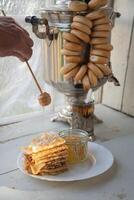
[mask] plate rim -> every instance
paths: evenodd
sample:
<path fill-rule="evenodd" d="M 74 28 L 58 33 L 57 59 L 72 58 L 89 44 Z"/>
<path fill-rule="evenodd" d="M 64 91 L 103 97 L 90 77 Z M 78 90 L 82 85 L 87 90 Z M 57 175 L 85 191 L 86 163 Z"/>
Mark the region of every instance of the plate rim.
<path fill-rule="evenodd" d="M 96 157 L 94 155 L 92 151 L 93 146 L 94 147 L 98 148 L 97 147 L 101 148 L 109 154 L 111 160 L 110 161 L 109 166 L 108 166 L 101 171 L 97 173 L 94 175 L 95 174 L 88 176 L 84 177 L 83 175 L 83 177 L 73 178 L 70 177 L 70 179 L 61 179 L 56 176 L 51 175 L 48 177 L 47 178 L 48 174 L 45 178 L 45 174 L 44 176 L 39 176 L 30 174 L 25 170 L 22 168 L 20 164 L 23 154 L 24 153 L 20 152 L 17 158 L 17 166 L 22 173 L 28 176 L 39 180 L 58 182 L 67 182 L 78 181 L 90 179 L 101 175 L 108 171 L 113 165 L 114 161 L 114 157 L 110 150 L 106 147 L 100 144 L 93 142 L 88 142 L 88 144 L 89 154 L 90 154 L 94 157 L 95 157 L 96 160 Z M 92 164 L 94 165 L 90 168 L 92 168 L 97 164 Z M 54 178 L 57 177 L 56 179 Z"/>

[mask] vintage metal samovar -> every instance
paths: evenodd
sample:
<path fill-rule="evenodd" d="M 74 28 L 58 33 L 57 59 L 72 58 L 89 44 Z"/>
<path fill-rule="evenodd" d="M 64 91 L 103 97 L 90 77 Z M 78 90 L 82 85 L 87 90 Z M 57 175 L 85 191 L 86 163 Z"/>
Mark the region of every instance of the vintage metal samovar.
<path fill-rule="evenodd" d="M 97 87 L 93 88 L 88 92 L 84 91 L 81 83 L 79 84 L 74 84 L 72 80 L 66 81 L 64 80 L 63 75 L 60 74 L 60 70 L 63 65 L 65 61 L 63 55 L 61 54 L 61 50 L 63 46 L 64 41 L 62 36 L 63 32 L 69 32 L 71 26 L 72 20 L 74 15 L 79 14 L 83 16 L 87 14 L 86 11 L 80 12 L 73 12 L 68 9 L 68 3 L 71 1 L 65 0 L 57 0 L 55 3 L 48 5 L 44 8 L 40 10 L 40 19 L 35 16 L 30 17 L 26 17 L 26 22 L 31 23 L 34 32 L 38 38 L 43 39 L 43 47 L 45 64 L 44 66 L 45 74 L 44 78 L 45 82 L 52 86 L 60 92 L 65 94 L 67 103 L 66 107 L 61 110 L 52 120 L 58 120 L 66 122 L 70 124 L 72 128 L 77 128 L 85 130 L 89 133 L 89 137 L 91 140 L 95 140 L 93 120 L 94 116 L 94 103 L 92 99 L 92 92 L 97 89 L 105 83 L 108 79 L 108 77 L 105 77 L 99 81 Z M 118 14 L 113 11 L 112 7 L 101 8 L 106 10 L 108 15 L 111 20 L 111 23 L 113 23 L 115 18 Z M 113 77 L 110 77 L 110 80 L 113 79 Z"/>

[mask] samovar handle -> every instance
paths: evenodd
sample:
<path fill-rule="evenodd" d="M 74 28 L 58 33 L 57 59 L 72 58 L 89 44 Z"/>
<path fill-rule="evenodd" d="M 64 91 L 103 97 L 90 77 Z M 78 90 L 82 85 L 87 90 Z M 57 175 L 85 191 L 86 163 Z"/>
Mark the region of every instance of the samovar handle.
<path fill-rule="evenodd" d="M 45 39 L 47 37 L 50 39 L 48 40 L 53 40 L 53 35 L 54 34 L 50 33 L 49 23 L 48 25 L 48 20 L 45 18 L 39 18 L 35 16 L 28 16 L 25 18 L 25 22 L 28 23 L 32 24 L 32 30 L 38 38 L 43 39 Z M 45 25 L 46 30 L 44 32 L 40 32 L 39 29 L 39 25 Z"/>
<path fill-rule="evenodd" d="M 115 20 L 116 18 L 120 18 L 121 17 L 121 13 L 117 12 L 115 12 L 113 11 L 110 17 L 110 19 L 112 27 L 114 26 Z"/>

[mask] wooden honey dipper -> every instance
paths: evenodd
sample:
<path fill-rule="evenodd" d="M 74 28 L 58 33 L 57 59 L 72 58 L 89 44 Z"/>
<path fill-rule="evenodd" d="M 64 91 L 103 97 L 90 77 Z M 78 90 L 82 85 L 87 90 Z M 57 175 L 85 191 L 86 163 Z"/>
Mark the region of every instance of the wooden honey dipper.
<path fill-rule="evenodd" d="M 27 60 L 25 60 L 25 62 L 34 80 L 36 85 L 37 85 L 38 88 L 40 92 L 40 94 L 38 98 L 38 100 L 41 106 L 46 106 L 50 104 L 51 103 L 51 99 L 50 95 L 46 92 L 42 92 L 44 91 L 42 90 L 40 85 L 35 76 Z M 4 17 L 5 15 L 6 17 L 6 12 L 5 14 L 4 10 L 1 10 L 1 11 Z"/>
<path fill-rule="evenodd" d="M 41 89 L 40 85 L 35 76 L 28 62 L 29 61 L 25 61 L 30 72 L 35 82 L 35 83 L 37 86 L 40 92 L 40 94 L 38 98 L 38 100 L 41 106 L 46 106 L 50 104 L 51 103 L 51 99 L 50 95 L 46 92 L 42 92 L 44 91 Z"/>

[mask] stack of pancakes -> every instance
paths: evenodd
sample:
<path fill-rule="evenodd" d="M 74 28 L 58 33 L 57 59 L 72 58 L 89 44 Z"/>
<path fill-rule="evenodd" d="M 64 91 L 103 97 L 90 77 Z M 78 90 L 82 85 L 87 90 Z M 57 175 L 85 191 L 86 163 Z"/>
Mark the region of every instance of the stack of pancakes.
<path fill-rule="evenodd" d="M 23 149 L 24 157 L 24 167 L 27 172 L 36 175 L 42 175 L 46 174 L 55 175 L 63 172 L 67 170 L 67 163 L 68 153 L 68 149 L 65 143 L 65 140 L 56 134 L 51 134 L 45 133 L 33 140 L 31 144 L 27 147 Z"/>

